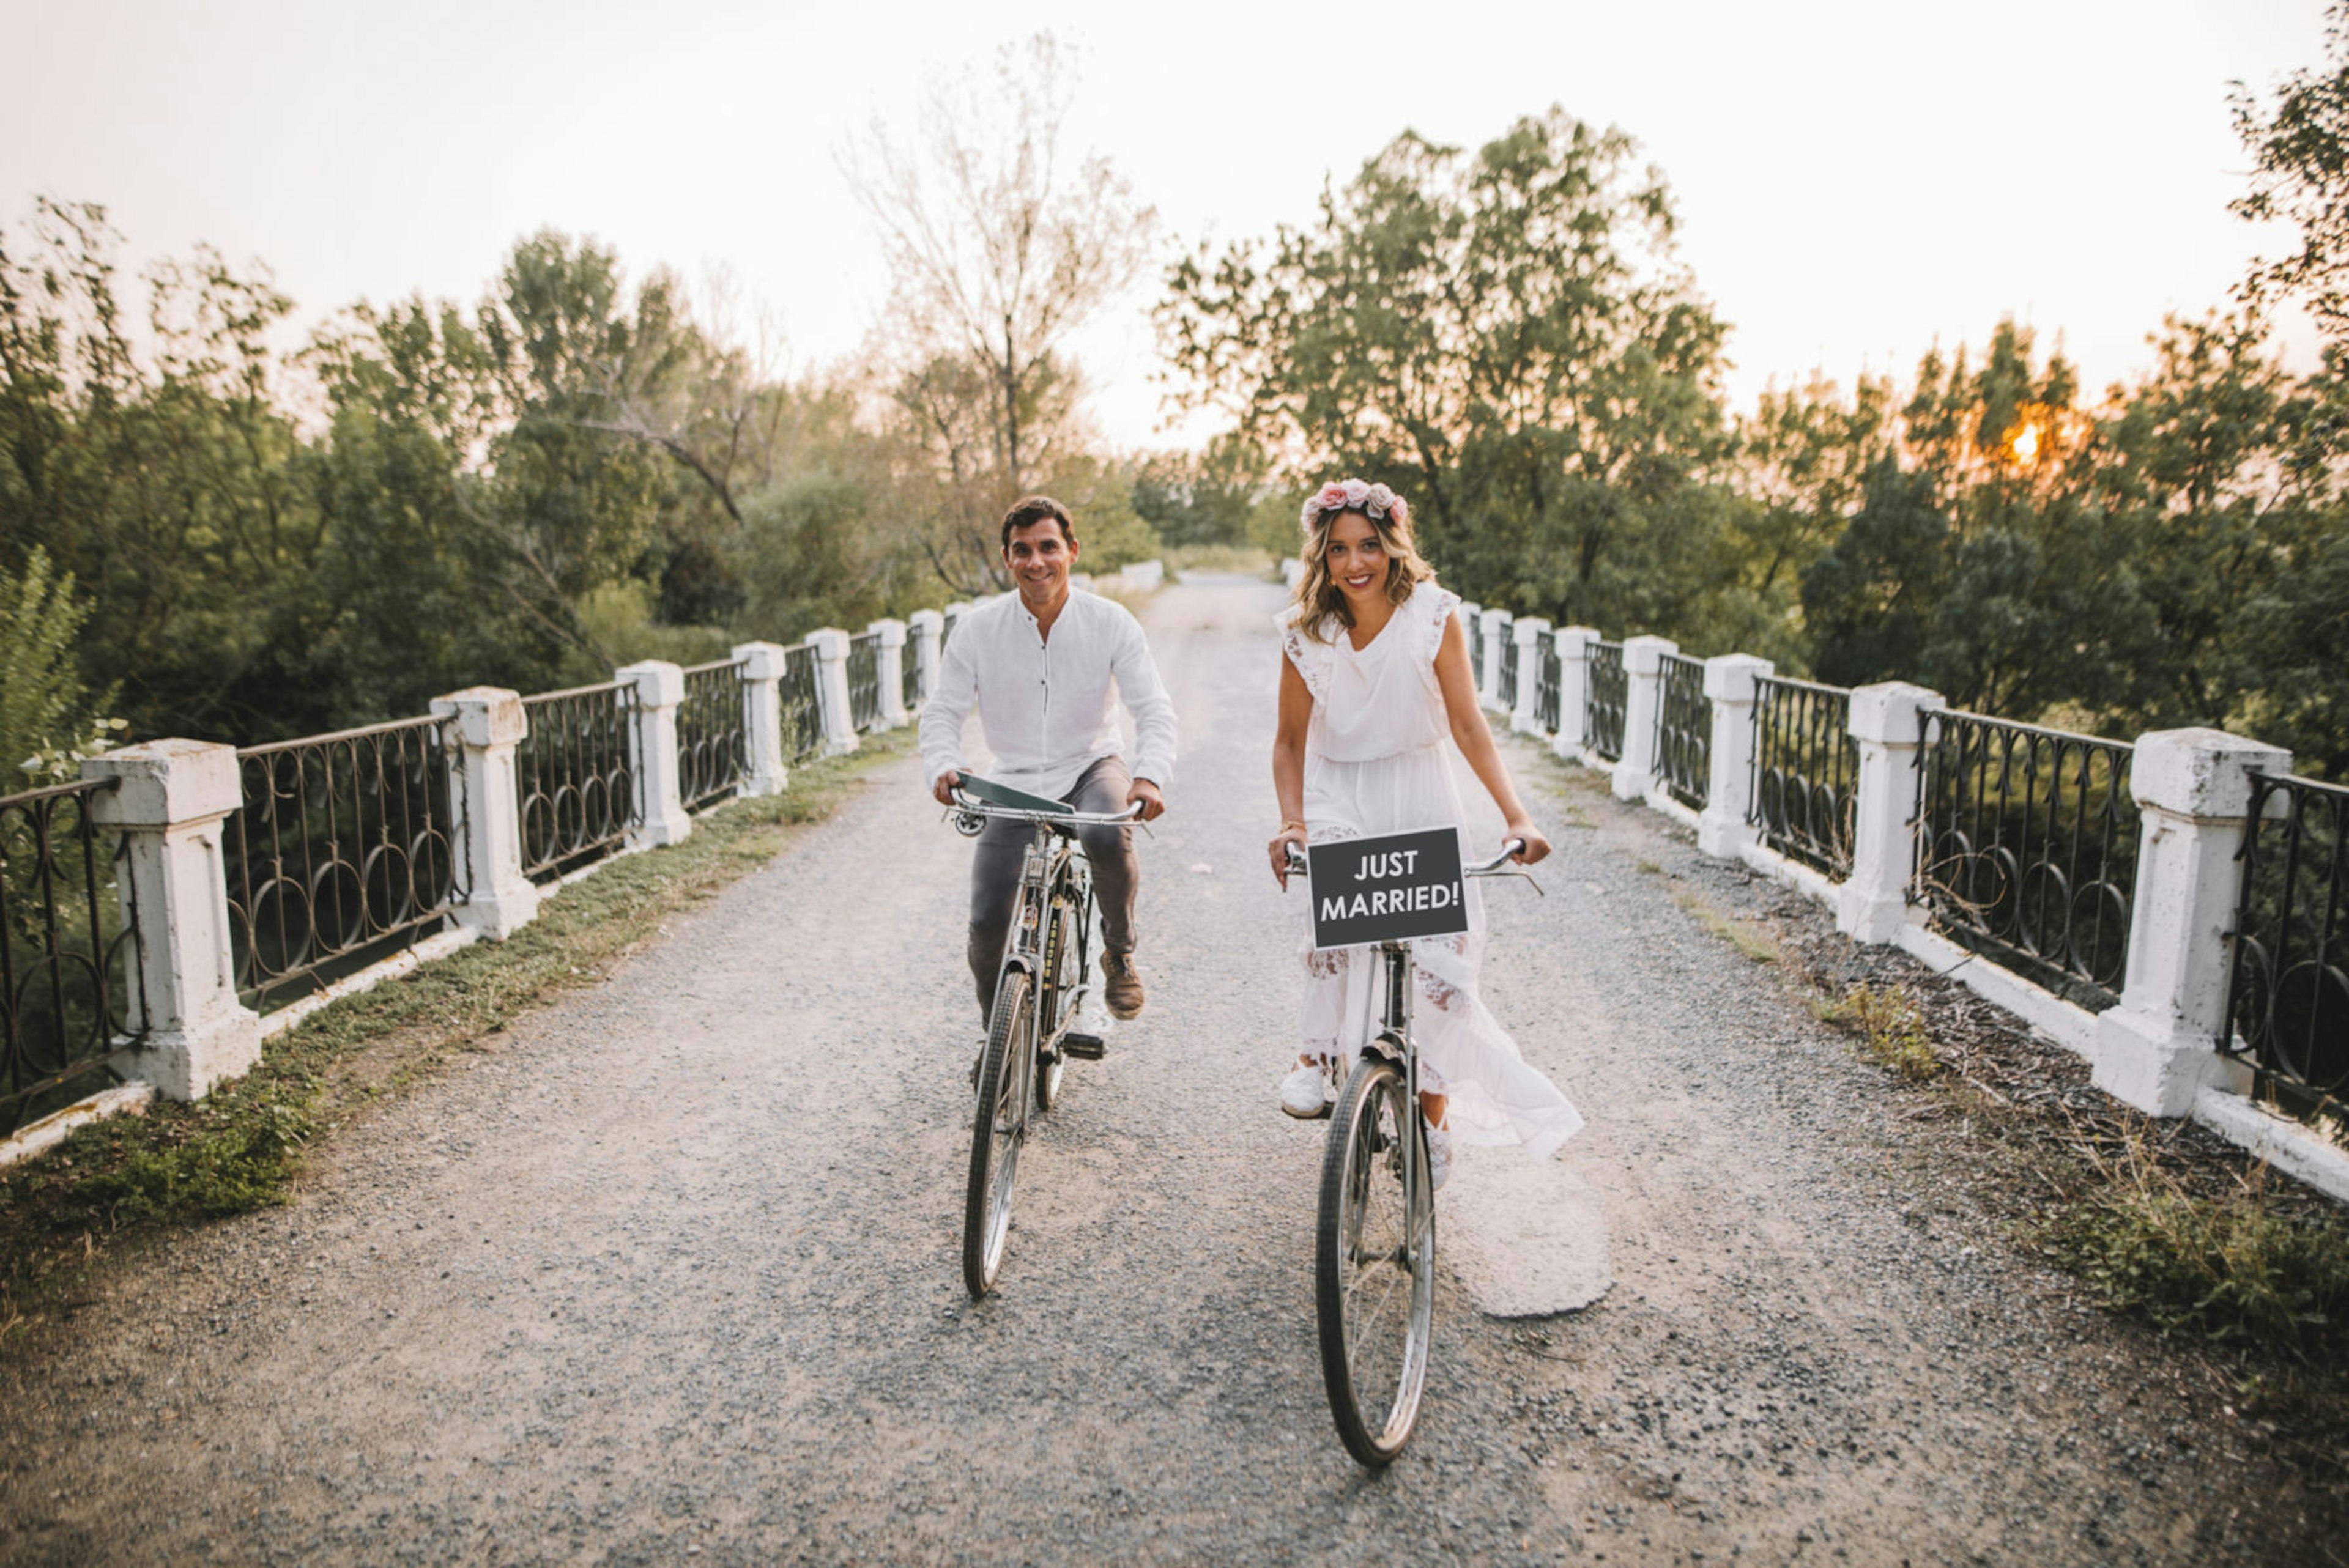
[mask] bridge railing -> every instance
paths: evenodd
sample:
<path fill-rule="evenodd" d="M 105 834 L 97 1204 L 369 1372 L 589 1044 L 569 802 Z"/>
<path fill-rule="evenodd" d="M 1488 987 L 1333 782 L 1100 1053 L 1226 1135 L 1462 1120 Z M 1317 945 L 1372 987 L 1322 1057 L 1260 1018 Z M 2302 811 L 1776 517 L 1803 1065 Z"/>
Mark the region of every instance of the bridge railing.
<path fill-rule="evenodd" d="M 2203 728 L 2148 733 L 2130 742 L 1948 710 L 1938 694 L 1897 682 L 1848 689 L 1779 676 L 1767 661 L 1734 654 L 1697 661 L 1660 637 L 1604 638 L 1597 630 L 1526 617 L 1515 627 L 1526 656 L 1542 660 L 1537 689 L 1516 694 L 1512 727 L 1546 738 L 1559 756 L 1610 774 L 1611 791 L 1692 826 L 1702 852 L 1736 859 L 1828 904 L 1847 937 L 1902 947 L 2090 1059 L 2095 1083 L 2140 1110 L 2193 1116 L 2342 1198 L 2349 1199 L 2349 1151 L 2251 1109 L 2249 1094 L 2319 1119 L 2349 1117 L 2349 788 L 2291 776 L 2289 752 Z M 1509 625 L 1506 612 L 1481 607 L 1470 624 L 1486 634 Z"/>
<path fill-rule="evenodd" d="M 146 1037 L 145 1008 L 140 1005 L 140 915 L 123 830 L 99 822 L 100 799 L 119 789 L 120 780 L 102 778 L 0 797 L 0 1137 L 125 1077 L 129 1057 Z"/>
<path fill-rule="evenodd" d="M 902 725 L 936 686 L 946 619 L 930 612 L 878 622 L 856 636 L 826 629 L 791 647 L 754 642 L 691 669 L 647 660 L 601 683 L 530 696 L 475 687 L 435 700 L 431 715 L 241 749 L 183 739 L 129 746 L 85 763 L 83 782 L 0 798 L 0 1138 L 30 1122 L 16 1148 L 63 1134 L 58 1112 L 97 1083 L 133 1076 L 178 1099 L 195 1099 L 257 1061 L 262 1040 L 328 1001 L 464 943 L 519 930 L 558 886 L 618 856 L 689 837 L 697 812 L 786 788 L 791 764 L 856 748 L 861 733 Z"/>

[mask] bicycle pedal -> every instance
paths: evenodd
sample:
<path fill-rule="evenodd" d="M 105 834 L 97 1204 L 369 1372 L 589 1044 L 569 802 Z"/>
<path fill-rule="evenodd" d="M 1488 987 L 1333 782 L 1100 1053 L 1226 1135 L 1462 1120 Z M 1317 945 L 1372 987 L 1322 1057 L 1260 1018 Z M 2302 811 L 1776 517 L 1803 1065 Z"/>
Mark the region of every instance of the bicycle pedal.
<path fill-rule="evenodd" d="M 1062 1037 L 1061 1047 L 1065 1055 L 1073 1058 L 1095 1061 L 1102 1059 L 1105 1055 L 1105 1043 L 1101 1037 L 1071 1033 Z"/>

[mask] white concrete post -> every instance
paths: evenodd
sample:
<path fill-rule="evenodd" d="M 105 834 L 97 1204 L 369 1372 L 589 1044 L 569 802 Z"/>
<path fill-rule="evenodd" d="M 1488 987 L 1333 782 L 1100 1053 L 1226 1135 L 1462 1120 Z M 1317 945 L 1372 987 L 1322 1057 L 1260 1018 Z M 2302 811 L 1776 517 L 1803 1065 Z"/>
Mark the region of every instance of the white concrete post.
<path fill-rule="evenodd" d="M 1484 665 L 1477 673 L 1480 704 L 1486 708 L 1498 708 L 1504 645 L 1510 636 L 1513 619 L 1511 613 L 1499 608 L 1485 608 L 1481 611 L 1485 632 Z"/>
<path fill-rule="evenodd" d="M 1547 618 L 1527 616 L 1515 622 L 1511 632 L 1517 647 L 1518 681 L 1515 702 L 1510 712 L 1510 729 L 1523 733 L 1539 733 L 1536 712 L 1539 686 L 1540 665 L 1538 638 L 1552 628 Z"/>
<path fill-rule="evenodd" d="M 1601 639 L 1599 630 L 1583 626 L 1569 626 L 1557 631 L 1556 641 L 1560 662 L 1559 727 L 1551 745 L 1557 755 L 1570 758 L 1578 758 L 1588 741 L 1586 724 L 1591 645 Z"/>
<path fill-rule="evenodd" d="M 860 743 L 854 719 L 846 668 L 850 637 L 847 632 L 833 627 L 812 631 L 805 639 L 816 660 L 816 685 L 825 738 L 824 754 L 830 756 L 856 751 Z"/>
<path fill-rule="evenodd" d="M 907 618 L 910 649 L 908 656 L 916 658 L 918 690 L 924 705 L 936 694 L 942 660 L 943 633 L 943 617 L 939 611 L 924 609 L 916 612 Z"/>
<path fill-rule="evenodd" d="M 462 826 L 471 885 L 464 902 L 451 910 L 456 923 L 500 941 L 535 917 L 540 892 L 524 873 L 525 851 L 516 781 L 515 748 L 527 735 L 527 716 L 518 693 L 509 689 L 482 686 L 465 689 L 432 699 L 430 712 L 444 721 L 457 744 L 459 765 L 450 771 L 451 818 Z"/>
<path fill-rule="evenodd" d="M 905 725 L 909 717 L 904 705 L 902 687 L 908 626 L 904 621 L 885 618 L 870 622 L 866 632 L 877 634 L 876 657 L 880 704 L 877 729 L 892 729 Z"/>
<path fill-rule="evenodd" d="M 84 779 L 112 778 L 120 782 L 90 799 L 93 822 L 126 832 L 129 865 L 118 886 L 127 923 L 135 913 L 140 934 L 129 992 L 129 1025 L 146 1033 L 141 1047 L 127 1060 L 127 1070 L 173 1099 L 192 1100 L 249 1070 L 261 1057 L 260 1018 L 238 1000 L 231 945 L 222 823 L 243 801 L 237 754 L 231 746 L 173 738 L 127 747 L 81 763 Z"/>
<path fill-rule="evenodd" d="M 1677 652 L 1677 644 L 1670 639 L 1649 635 L 1627 638 L 1622 645 L 1627 688 L 1621 757 L 1613 769 L 1611 791 L 1618 799 L 1641 800 L 1656 789 L 1656 722 L 1661 701 L 1662 656 Z"/>
<path fill-rule="evenodd" d="M 1773 662 L 1751 655 L 1734 654 L 1706 659 L 1704 666 L 1704 689 L 1712 707 L 1707 805 L 1699 819 L 1699 847 L 1707 856 L 1732 857 L 1758 838 L 1758 830 L 1747 823 L 1754 779 L 1754 723 L 1759 681 L 1774 674 Z"/>
<path fill-rule="evenodd" d="M 1847 731 L 1857 743 L 1859 759 L 1851 874 L 1837 889 L 1837 929 L 1864 943 L 1890 942 L 1909 918 L 1908 888 L 1914 871 L 1914 838 L 1920 748 L 1920 716 L 1946 708 L 1941 695 L 1904 682 L 1864 686 L 1851 692 Z"/>
<path fill-rule="evenodd" d="M 2177 1117 L 2191 1110 L 2198 1090 L 2218 1078 L 2232 927 L 2239 885 L 2238 854 L 2250 807 L 2249 772 L 2290 773 L 2293 756 L 2288 750 L 2208 727 L 2148 733 L 2137 738 L 2130 784 L 2143 816 L 2125 985 L 2120 1003 L 2098 1018 L 2093 1081 L 2116 1097 L 2148 1114 Z"/>
<path fill-rule="evenodd" d="M 782 645 L 763 641 L 734 645 L 730 655 L 743 665 L 744 730 L 747 769 L 740 787 L 740 795 L 763 798 L 781 793 L 788 784 L 788 772 L 784 760 L 779 684 L 785 671 L 788 650 Z"/>
<path fill-rule="evenodd" d="M 684 676 L 681 667 L 668 661 L 647 660 L 616 670 L 615 679 L 634 685 L 637 701 L 637 715 L 631 739 L 631 763 L 644 808 L 642 822 L 629 832 L 628 844 L 633 850 L 677 843 L 690 836 L 693 823 L 681 800 L 681 772 L 678 736 L 678 709 L 684 697 Z"/>

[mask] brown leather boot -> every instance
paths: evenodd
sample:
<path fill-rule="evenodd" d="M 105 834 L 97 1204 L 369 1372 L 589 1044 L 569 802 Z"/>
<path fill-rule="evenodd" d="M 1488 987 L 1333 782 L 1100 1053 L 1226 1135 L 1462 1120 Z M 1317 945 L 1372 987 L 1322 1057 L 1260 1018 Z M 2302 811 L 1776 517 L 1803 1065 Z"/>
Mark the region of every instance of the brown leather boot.
<path fill-rule="evenodd" d="M 1104 978 L 1104 1000 L 1112 1017 L 1122 1021 L 1134 1018 L 1144 1006 L 1144 989 L 1136 971 L 1131 954 L 1104 951 L 1102 957 Z"/>

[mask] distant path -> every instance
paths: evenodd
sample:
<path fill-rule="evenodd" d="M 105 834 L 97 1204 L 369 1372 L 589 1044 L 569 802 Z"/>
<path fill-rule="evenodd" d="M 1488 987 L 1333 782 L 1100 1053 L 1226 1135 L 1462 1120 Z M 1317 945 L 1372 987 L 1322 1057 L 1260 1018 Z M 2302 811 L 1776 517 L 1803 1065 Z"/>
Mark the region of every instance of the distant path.
<path fill-rule="evenodd" d="M 1892 1162 L 1897 1102 L 1775 977 L 1703 930 L 1657 870 L 1725 899 L 1758 896 L 1660 827 L 1519 746 L 1511 753 L 1567 852 L 1544 901 L 1495 891 L 1487 999 L 1591 1120 L 1566 1156 L 1604 1206 L 1619 1284 L 1596 1308 L 1527 1326 L 1485 1319 L 1447 1282 L 1421 1437 L 1383 1479 L 1356 1470 L 1329 1429 L 1312 1335 L 1309 1239 L 1320 1129 L 1279 1116 L 1299 916 L 1264 874 L 1276 589 L 1207 578 L 1160 594 L 1147 618 L 1182 714 L 1185 756 L 1170 817 L 1143 851 L 1145 1015 L 1071 1080 L 1022 1164 L 1018 1222 L 998 1297 L 974 1308 L 957 1267 L 973 1022 L 960 955 L 968 843 L 941 825 L 911 759 L 881 771 L 833 824 L 688 916 L 612 979 L 520 1022 L 506 1046 L 339 1135 L 295 1207 L 217 1226 L 112 1277 L 65 1357 L 17 1356 L 0 1367 L 0 1560 L 11 1562 L 793 1562 L 1278 1563 L 1783 1562 L 2048 1563 L 2225 1561 L 2230 1476 L 2163 1434 L 2168 1390 L 2136 1377 L 2129 1331 L 2081 1313 Z"/>

